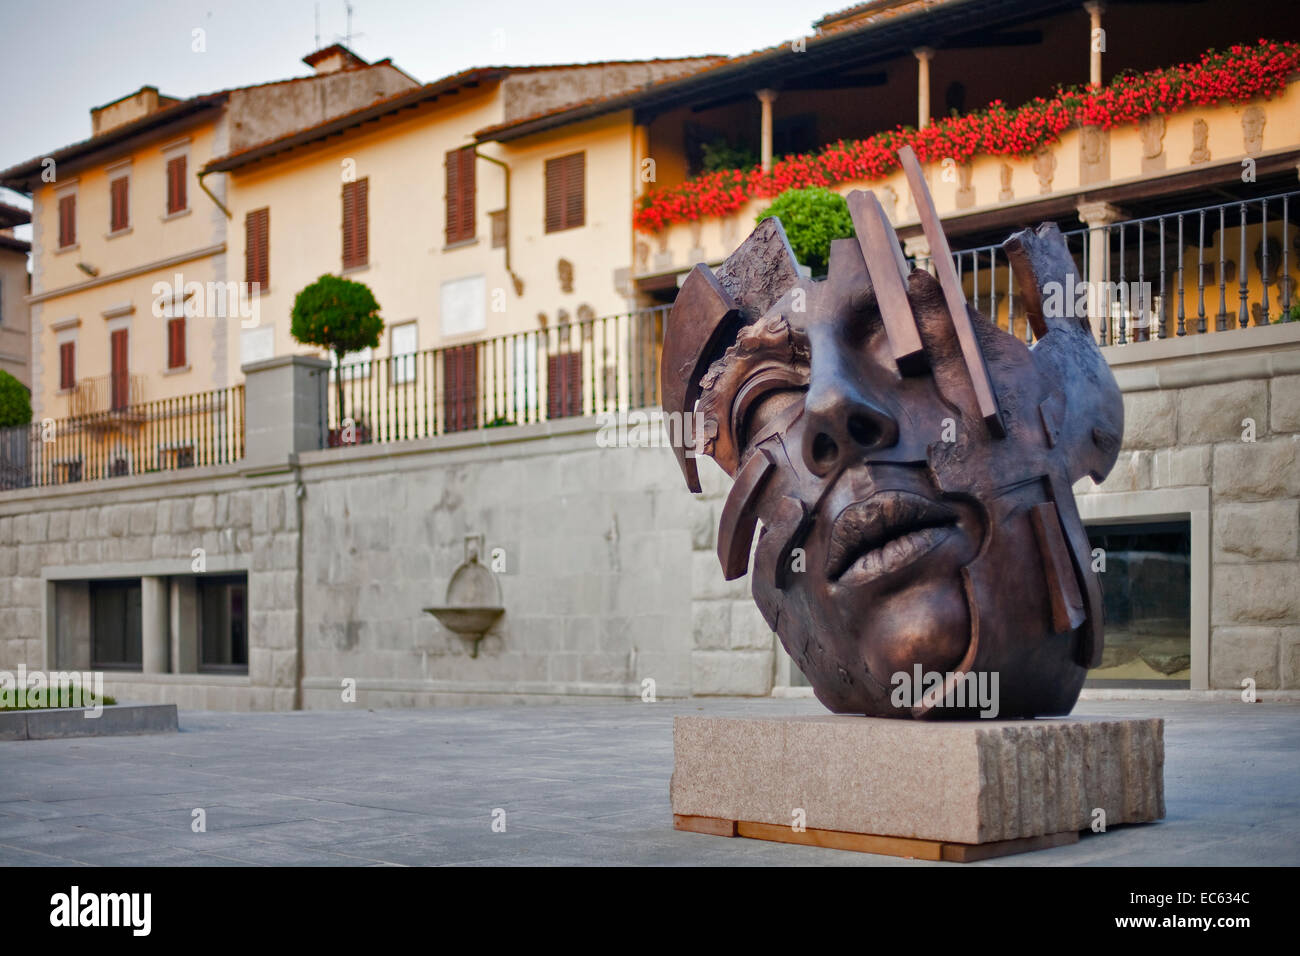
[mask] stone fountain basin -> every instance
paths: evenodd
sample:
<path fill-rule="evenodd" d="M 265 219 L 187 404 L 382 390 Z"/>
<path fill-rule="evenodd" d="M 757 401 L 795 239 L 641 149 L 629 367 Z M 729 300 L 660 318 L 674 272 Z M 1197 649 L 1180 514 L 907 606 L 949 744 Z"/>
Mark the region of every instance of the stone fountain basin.
<path fill-rule="evenodd" d="M 504 608 L 499 606 L 440 606 L 424 608 L 425 612 L 433 615 L 447 628 L 459 634 L 482 635 L 504 613 Z"/>

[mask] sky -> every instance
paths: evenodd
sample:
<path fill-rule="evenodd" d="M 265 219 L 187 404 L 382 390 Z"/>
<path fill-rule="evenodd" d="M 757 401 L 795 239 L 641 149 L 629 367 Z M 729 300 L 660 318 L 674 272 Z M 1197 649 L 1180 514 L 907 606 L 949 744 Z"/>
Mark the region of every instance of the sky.
<path fill-rule="evenodd" d="M 311 73 L 301 58 L 314 49 L 317 11 L 321 46 L 341 41 L 348 28 L 345 0 L 72 0 L 60 3 L 0 0 L 0 169 L 38 156 L 90 136 L 90 110 L 150 84 L 177 98 Z M 371 62 L 387 57 L 422 83 L 474 66 L 559 63 L 743 53 L 811 33 L 811 24 L 825 13 L 851 5 L 844 0 L 499 0 L 352 0 L 352 50 Z M 26 200 L 0 188 L 0 200 L 27 206 Z"/>

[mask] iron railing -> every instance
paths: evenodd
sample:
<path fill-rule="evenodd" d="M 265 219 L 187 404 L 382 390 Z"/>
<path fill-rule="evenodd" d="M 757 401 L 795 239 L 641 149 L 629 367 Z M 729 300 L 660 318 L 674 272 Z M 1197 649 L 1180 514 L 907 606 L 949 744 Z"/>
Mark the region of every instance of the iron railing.
<path fill-rule="evenodd" d="M 75 388 L 68 394 L 70 416 L 82 416 L 110 410 L 121 410 L 129 406 L 143 404 L 145 379 L 141 374 L 118 373 L 83 379 L 76 382 Z"/>
<path fill-rule="evenodd" d="M 1065 290 L 1065 308 L 1080 305 L 1079 295 L 1091 296 L 1090 314 L 1101 345 L 1113 345 L 1300 320 L 1300 301 L 1290 269 L 1297 264 L 1292 226 L 1300 201 L 1300 190 L 1275 195 L 1067 231 L 1063 235 L 1079 269 L 1076 279 L 1085 286 L 1076 296 Z M 1000 244 L 953 252 L 969 303 L 1012 333 L 1032 342 L 1032 332 L 1019 305 L 1011 267 Z M 925 268 L 927 261 L 919 256 L 915 264 Z"/>
<path fill-rule="evenodd" d="M 321 447 L 416 439 L 453 432 L 647 407 L 659 404 L 659 357 L 669 305 L 619 315 L 587 319 L 462 345 L 344 363 L 329 370 L 320 424 Z"/>
<path fill-rule="evenodd" d="M 243 384 L 227 388 L 132 405 L 118 409 L 58 419 L 49 418 L 24 426 L 0 429 L 0 489 L 42 486 L 233 462 L 243 458 L 245 437 Z"/>

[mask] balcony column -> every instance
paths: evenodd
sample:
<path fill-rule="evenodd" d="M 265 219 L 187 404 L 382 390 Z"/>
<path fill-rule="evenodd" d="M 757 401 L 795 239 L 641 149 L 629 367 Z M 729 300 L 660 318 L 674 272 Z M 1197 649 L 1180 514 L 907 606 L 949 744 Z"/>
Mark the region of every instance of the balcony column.
<path fill-rule="evenodd" d="M 1109 327 L 1109 296 L 1105 294 L 1104 283 L 1108 280 L 1107 269 L 1109 246 L 1109 236 L 1108 225 L 1124 219 L 1122 211 L 1107 202 L 1096 201 L 1081 203 L 1077 208 L 1079 218 L 1089 229 L 1088 240 L 1087 273 L 1085 277 L 1089 290 L 1089 316 L 1097 341 L 1102 344 L 1113 344 Z M 1067 290 L 1065 294 L 1070 295 L 1073 290 Z"/>
<path fill-rule="evenodd" d="M 934 270 L 930 247 L 927 237 L 923 234 L 902 240 L 905 257 L 914 260 L 915 267 L 930 272 L 934 275 Z"/>
<path fill-rule="evenodd" d="M 634 176 L 634 195 L 639 198 L 647 189 L 647 184 L 643 170 L 643 161 L 648 158 L 649 148 L 648 125 L 639 123 L 633 126 Z"/>
<path fill-rule="evenodd" d="M 142 671 L 146 673 L 166 673 L 169 669 L 170 634 L 169 593 L 168 581 L 165 577 L 145 576 L 141 578 L 142 642 Z"/>
<path fill-rule="evenodd" d="M 761 104 L 761 163 L 763 171 L 770 170 L 772 162 L 773 140 L 772 123 L 773 125 L 772 107 L 777 95 L 776 91 L 769 89 L 763 89 L 755 93 Z"/>
<path fill-rule="evenodd" d="M 918 129 L 923 129 L 930 125 L 931 117 L 930 94 L 930 63 L 934 54 L 934 49 L 926 47 L 914 48 L 913 52 L 918 62 L 918 124 Z"/>
<path fill-rule="evenodd" d="M 1104 35 L 1101 25 L 1101 18 L 1105 8 L 1105 4 L 1096 0 L 1090 0 L 1083 5 L 1090 18 L 1089 46 L 1090 50 L 1090 84 L 1094 86 L 1100 86 L 1102 82 L 1102 54 L 1105 48 Z"/>

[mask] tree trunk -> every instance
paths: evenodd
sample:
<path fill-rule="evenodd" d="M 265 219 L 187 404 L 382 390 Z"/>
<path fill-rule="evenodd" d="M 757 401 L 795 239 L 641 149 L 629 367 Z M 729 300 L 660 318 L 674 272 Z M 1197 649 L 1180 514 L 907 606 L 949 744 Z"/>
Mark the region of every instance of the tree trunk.
<path fill-rule="evenodd" d="M 345 353 L 341 350 L 335 350 L 337 361 L 337 366 L 335 374 L 336 402 L 340 442 L 342 444 L 344 432 L 344 418 L 343 362 Z"/>

